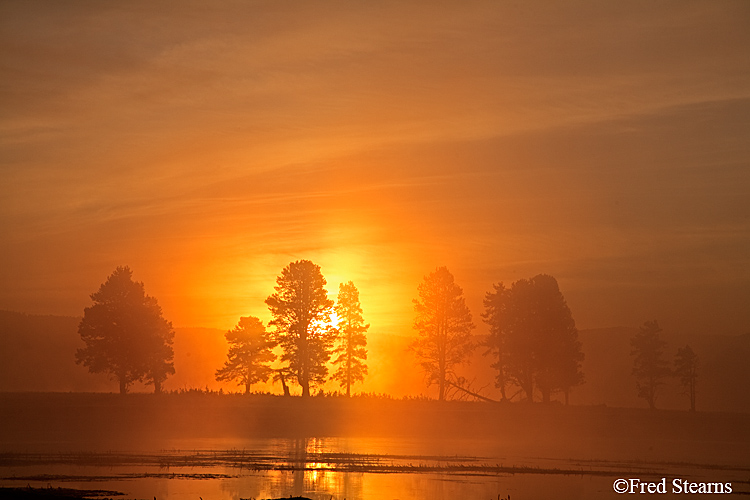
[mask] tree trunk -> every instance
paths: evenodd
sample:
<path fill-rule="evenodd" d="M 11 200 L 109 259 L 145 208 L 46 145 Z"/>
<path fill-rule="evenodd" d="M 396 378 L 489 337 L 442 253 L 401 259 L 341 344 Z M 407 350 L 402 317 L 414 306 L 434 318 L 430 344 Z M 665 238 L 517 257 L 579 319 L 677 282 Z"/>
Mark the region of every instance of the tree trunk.
<path fill-rule="evenodd" d="M 481 395 L 481 394 L 477 393 L 452 382 L 448 381 L 447 384 L 453 387 L 480 400 L 489 402 L 498 403 L 498 401 L 492 399 Z"/>
<path fill-rule="evenodd" d="M 498 383 L 501 393 L 501 400 L 507 400 L 506 391 L 506 386 L 504 372 L 502 365 L 498 369 L 498 378 L 497 376 Z"/>
<path fill-rule="evenodd" d="M 305 398 L 310 396 L 309 380 L 305 373 L 304 375 L 303 373 L 302 381 L 301 379 L 300 384 L 302 387 L 302 397 Z"/>
<path fill-rule="evenodd" d="M 351 378 L 352 378 L 351 371 L 351 361 L 352 357 L 351 346 L 351 333 L 348 333 L 347 342 L 348 342 L 347 346 L 348 350 L 347 355 L 346 383 L 346 396 L 350 398 L 350 394 Z"/>
<path fill-rule="evenodd" d="M 445 401 L 446 383 L 446 349 L 445 330 L 445 326 L 443 326 L 443 331 L 438 333 L 439 341 L 438 354 L 439 358 L 438 362 L 439 374 L 439 401 Z"/>
<path fill-rule="evenodd" d="M 310 396 L 309 379 L 309 368 L 310 354 L 308 349 L 307 334 L 307 329 L 309 326 L 309 320 L 306 321 L 299 347 L 300 364 L 299 377 L 299 382 L 302 388 L 302 397 L 306 398 Z"/>
<path fill-rule="evenodd" d="M 280 374 L 280 380 L 282 385 L 284 396 L 290 396 L 290 391 L 288 386 L 286 383 L 285 378 L 283 372 L 278 373 Z"/>
<path fill-rule="evenodd" d="M 649 382 L 647 397 L 647 401 L 649 405 L 650 410 L 655 410 L 656 408 L 655 404 L 656 388 L 656 382 L 653 378 L 649 380 Z"/>
<path fill-rule="evenodd" d="M 120 394 L 122 395 L 127 394 L 127 384 L 126 380 L 124 376 L 120 376 L 119 379 L 119 384 Z"/>
<path fill-rule="evenodd" d="M 549 404 L 550 402 L 550 397 L 551 391 L 547 388 L 541 390 L 542 394 L 542 400 L 544 404 Z"/>
<path fill-rule="evenodd" d="M 526 393 L 526 398 L 527 402 L 532 403 L 533 403 L 533 388 L 534 390 L 533 383 L 533 379 L 529 376 L 527 377 L 526 378 L 526 383 L 523 388 Z"/>
<path fill-rule="evenodd" d="M 307 368 L 306 363 L 301 367 L 300 379 L 299 381 L 302 388 L 302 397 L 305 398 L 310 396 L 309 375 Z"/>
<path fill-rule="evenodd" d="M 696 383 L 694 377 L 691 381 L 690 388 L 690 392 L 691 406 L 690 411 L 695 413 L 696 409 Z"/>
<path fill-rule="evenodd" d="M 161 381 L 160 381 L 155 378 L 153 382 L 154 384 L 154 394 L 161 394 L 162 391 L 161 386 Z"/>

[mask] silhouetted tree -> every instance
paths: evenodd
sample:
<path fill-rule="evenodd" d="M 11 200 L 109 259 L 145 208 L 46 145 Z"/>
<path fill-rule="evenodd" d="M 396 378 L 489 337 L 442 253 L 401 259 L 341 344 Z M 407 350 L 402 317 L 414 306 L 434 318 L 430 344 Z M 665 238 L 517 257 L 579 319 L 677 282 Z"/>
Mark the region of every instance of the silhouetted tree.
<path fill-rule="evenodd" d="M 485 355 L 492 355 L 496 360 L 490 365 L 497 370 L 495 386 L 501 390 L 501 400 L 507 400 L 506 389 L 508 383 L 505 365 L 505 360 L 507 355 L 505 349 L 505 333 L 502 327 L 502 323 L 507 312 L 508 298 L 509 290 L 505 288 L 503 283 L 493 284 L 493 291 L 486 293 L 484 300 L 485 311 L 482 315 L 483 321 L 489 326 L 490 330 L 486 343 L 488 349 Z"/>
<path fill-rule="evenodd" d="M 528 401 L 532 401 L 535 388 L 541 391 L 543 402 L 549 402 L 552 393 L 560 391 L 565 394 L 565 402 L 568 403 L 570 389 L 583 382 L 581 364 L 584 358 L 572 315 L 554 277 L 540 274 L 530 279 L 517 280 L 509 289 L 500 283 L 493 286 L 494 291 L 486 293 L 484 319 L 491 328 L 487 343 L 497 360 L 493 365 L 498 371 L 497 384 L 505 397 L 504 385 L 511 382 L 521 388 Z"/>
<path fill-rule="evenodd" d="M 347 284 L 340 283 L 335 311 L 338 318 L 338 345 L 332 353 L 337 354 L 334 364 L 339 366 L 331 378 L 339 381 L 341 387 L 345 389 L 348 398 L 351 394 L 351 385 L 358 381 L 363 381 L 367 371 L 367 366 L 365 362 L 367 355 L 366 345 L 367 341 L 366 334 L 369 324 L 364 324 L 359 297 L 359 292 L 351 280 Z"/>
<path fill-rule="evenodd" d="M 289 264 L 277 278 L 276 292 L 267 298 L 266 302 L 273 317 L 269 324 L 275 327 L 274 338 L 284 351 L 280 359 L 286 362 L 302 388 L 302 397 L 310 396 L 310 383 L 324 383 L 327 373 L 326 364 L 330 357 L 335 333 L 330 323 L 334 302 L 327 298 L 327 293 L 324 288 L 326 281 L 317 265 L 308 260 L 300 260 Z"/>
<path fill-rule="evenodd" d="M 694 412 L 696 409 L 696 387 L 699 364 L 698 356 L 694 352 L 690 346 L 688 344 L 683 348 L 678 348 L 677 354 L 675 360 L 675 375 L 680 378 L 680 382 L 690 399 L 690 411 Z"/>
<path fill-rule="evenodd" d="M 161 385 L 168 375 L 174 373 L 172 344 L 174 335 L 171 323 L 165 320 L 156 299 L 145 294 L 143 283 L 132 281 L 132 271 L 127 267 L 118 267 L 91 297 L 95 304 L 84 309 L 84 315 L 78 330 L 86 346 L 76 351 L 76 362 L 85 366 L 93 373 L 108 373 L 114 379 L 119 380 L 120 394 L 125 394 L 132 382 L 141 381 L 153 384 L 156 393 L 161 392 Z"/>
<path fill-rule="evenodd" d="M 225 336 L 229 344 L 228 358 L 223 367 L 217 370 L 215 375 L 217 381 L 226 381 L 237 380 L 240 385 L 244 385 L 246 395 L 250 392 L 250 386 L 255 383 L 267 381 L 273 370 L 268 364 L 276 360 L 276 355 L 272 352 L 275 342 L 269 338 L 264 326 L 260 319 L 255 317 L 241 317 L 237 326 L 232 330 L 227 331 Z"/>
<path fill-rule="evenodd" d="M 470 332 L 474 327 L 471 315 L 463 297 L 462 290 L 454 281 L 454 277 L 446 267 L 440 267 L 425 277 L 418 287 L 419 299 L 414 300 L 416 316 L 414 327 L 421 335 L 411 346 L 417 357 L 426 376 L 428 384 L 437 383 L 439 387 L 439 400 L 444 400 L 449 379 L 456 378 L 453 368 L 457 365 L 467 362 L 472 351 L 476 347 Z"/>
<path fill-rule="evenodd" d="M 635 356 L 633 374 L 636 378 L 638 396 L 646 400 L 650 409 L 654 410 L 658 387 L 663 384 L 663 379 L 671 373 L 666 362 L 662 357 L 663 349 L 667 343 L 658 336 L 661 330 L 656 320 L 646 322 L 639 329 L 638 333 L 631 339 L 631 355 Z"/>

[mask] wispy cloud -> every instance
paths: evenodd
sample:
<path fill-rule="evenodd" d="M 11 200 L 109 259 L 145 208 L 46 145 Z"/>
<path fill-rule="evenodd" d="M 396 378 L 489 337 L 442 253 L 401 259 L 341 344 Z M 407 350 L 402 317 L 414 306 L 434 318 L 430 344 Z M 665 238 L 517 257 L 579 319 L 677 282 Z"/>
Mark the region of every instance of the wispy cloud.
<path fill-rule="evenodd" d="M 238 289 L 262 288 L 288 259 L 309 256 L 324 261 L 333 274 L 355 273 L 380 293 L 407 297 L 423 274 L 437 264 L 450 264 L 480 299 L 487 281 L 514 279 L 539 270 L 565 276 L 566 283 L 595 291 L 578 296 L 581 304 L 610 284 L 638 282 L 647 290 L 656 279 L 641 271 L 685 249 L 686 258 L 672 259 L 665 279 L 677 287 L 690 280 L 706 283 L 748 263 L 742 256 L 748 244 L 748 104 L 750 97 L 748 5 L 740 1 L 621 4 L 586 1 L 574 4 L 473 2 L 342 4 L 332 2 L 294 3 L 68 4 L 40 1 L 0 5 L 0 232 L 6 245 L 0 255 L 9 267 L 1 274 L 0 307 L 24 309 L 48 282 L 58 290 L 71 276 L 54 268 L 74 268 L 87 275 L 83 288 L 99 281 L 112 264 L 138 263 L 162 293 L 176 295 L 166 303 L 189 324 L 206 319 L 188 315 L 206 300 L 231 302 Z M 377 310 L 393 324 L 409 324 L 410 304 L 390 310 L 385 298 Z M 79 308 L 78 299 L 55 296 L 43 303 L 64 303 L 54 313 Z M 240 306 L 236 304 L 211 325 L 225 327 Z M 253 279 L 238 278 L 238 265 Z M 173 292 L 174 278 L 185 293 Z"/>

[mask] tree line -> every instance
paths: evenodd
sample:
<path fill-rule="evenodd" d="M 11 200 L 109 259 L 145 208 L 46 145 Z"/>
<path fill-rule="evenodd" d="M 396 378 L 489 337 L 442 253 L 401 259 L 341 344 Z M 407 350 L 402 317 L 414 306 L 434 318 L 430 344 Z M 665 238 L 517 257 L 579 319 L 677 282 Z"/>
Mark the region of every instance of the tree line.
<path fill-rule="evenodd" d="M 477 349 L 482 349 L 496 372 L 495 383 L 502 400 L 550 401 L 553 395 L 562 394 L 567 405 L 571 390 L 585 381 L 581 368 L 584 356 L 574 319 L 554 277 L 542 274 L 510 284 L 497 283 L 484 295 L 482 319 L 490 333 L 480 340 L 472 334 L 475 325 L 460 288 L 447 267 L 438 267 L 420 282 L 414 302 L 416 338 L 410 348 L 425 375 L 427 385 L 437 385 L 439 401 L 460 394 L 491 400 L 472 389 L 471 383 L 459 375 L 459 366 L 466 364 Z M 303 397 L 310 397 L 311 389 L 332 379 L 348 397 L 356 383 L 363 382 L 367 373 L 367 330 L 357 288 L 352 281 L 340 284 L 336 301 L 329 299 L 320 267 L 309 260 L 298 260 L 285 267 L 277 278 L 273 293 L 265 301 L 272 318 L 266 327 L 258 317 L 241 317 L 237 325 L 224 334 L 229 346 L 225 363 L 214 373 L 217 381 L 236 381 L 248 394 L 253 384 L 272 380 L 280 383 L 285 395 L 291 395 L 290 385 L 299 385 Z M 156 299 L 146 295 L 143 283 L 134 281 L 129 267 L 118 267 L 91 297 L 93 305 L 86 308 L 78 331 L 86 346 L 76 352 L 76 361 L 95 373 L 106 373 L 119 382 L 121 394 L 135 381 L 152 384 L 157 394 L 166 378 L 174 372 L 173 327 L 164 317 Z M 632 342 L 638 393 L 653 409 L 657 388 L 667 372 L 661 356 L 662 341 L 658 340 L 658 324 L 647 323 Z M 697 359 L 689 346 L 678 353 L 677 372 L 691 392 L 691 409 L 695 408 L 695 386 Z"/>
<path fill-rule="evenodd" d="M 584 358 L 573 318 L 555 279 L 548 275 L 539 275 L 529 279 L 518 280 L 508 287 L 501 283 L 493 285 L 493 290 L 485 294 L 483 320 L 489 326 L 489 335 L 484 342 L 476 342 L 470 333 L 474 326 L 471 314 L 465 303 L 462 290 L 446 267 L 440 267 L 424 278 L 418 289 L 419 298 L 414 300 L 416 316 L 415 328 L 421 336 L 412 346 L 429 383 L 438 385 L 438 399 L 444 400 L 449 389 L 468 392 L 466 381 L 457 375 L 456 368 L 467 362 L 475 349 L 482 346 L 493 361 L 492 366 L 497 372 L 495 386 L 500 389 L 502 400 L 510 400 L 521 394 L 526 401 L 534 401 L 535 392 L 541 393 L 542 401 L 549 403 L 552 393 L 563 392 L 567 403 L 571 388 L 584 382 L 581 365 Z M 508 396 L 510 388 L 516 388 L 516 394 Z"/>
<path fill-rule="evenodd" d="M 277 278 L 274 293 L 265 300 L 273 319 L 267 324 L 274 329 L 269 332 L 258 317 L 241 317 L 237 325 L 225 334 L 229 347 L 225 364 L 215 374 L 217 381 L 237 381 L 248 393 L 253 384 L 273 379 L 280 382 L 286 395 L 290 394 L 289 383 L 296 382 L 301 388 L 303 397 L 309 396 L 311 386 L 323 384 L 328 378 L 328 363 L 333 355 L 334 378 L 349 396 L 353 384 L 363 381 L 367 373 L 366 333 L 370 325 L 364 323 L 357 287 L 351 281 L 340 284 L 337 302 L 330 300 L 325 289 L 326 281 L 317 265 L 306 259 L 288 264 Z M 85 366 L 93 373 L 105 373 L 120 383 L 120 393 L 125 394 L 133 382 L 152 384 L 156 393 L 161 392 L 161 385 L 174 370 L 173 325 L 163 318 L 162 311 L 155 298 L 145 295 L 144 283 L 133 281 L 129 267 L 118 267 L 91 297 L 94 304 L 86 309 L 78 331 L 86 346 L 76 352 L 76 362 Z M 276 347 L 280 347 L 279 366 L 272 369 L 271 364 L 277 360 Z"/>
<path fill-rule="evenodd" d="M 631 354 L 634 358 L 633 374 L 636 379 L 636 385 L 639 397 L 644 399 L 651 410 L 656 409 L 656 403 L 658 392 L 667 377 L 674 376 L 678 378 L 679 382 L 690 401 L 690 411 L 696 411 L 696 391 L 699 366 L 699 358 L 689 345 L 678 348 L 674 361 L 674 369 L 670 369 L 668 362 L 664 357 L 664 349 L 666 342 L 660 338 L 661 329 L 657 321 L 646 321 L 639 329 L 638 333 L 631 339 Z"/>

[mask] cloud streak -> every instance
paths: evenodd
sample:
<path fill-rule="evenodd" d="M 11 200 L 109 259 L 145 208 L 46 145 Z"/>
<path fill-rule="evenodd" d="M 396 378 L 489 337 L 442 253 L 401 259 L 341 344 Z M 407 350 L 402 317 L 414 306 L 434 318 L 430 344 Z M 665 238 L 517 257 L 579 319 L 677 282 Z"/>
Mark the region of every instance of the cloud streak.
<path fill-rule="evenodd" d="M 667 288 L 726 284 L 747 294 L 750 221 L 748 201 L 750 81 L 748 6 L 742 1 L 615 4 L 585 1 L 562 6 L 536 1 L 517 5 L 492 2 L 380 2 L 376 4 L 227 2 L 216 4 L 64 4 L 34 1 L 0 6 L 0 110 L 0 233 L 3 238 L 0 308 L 74 314 L 84 306 L 79 302 L 118 264 L 139 269 L 180 325 L 230 327 L 246 309 L 241 300 L 261 300 L 281 268 L 294 258 L 316 258 L 339 280 L 352 273 L 388 331 L 409 332 L 412 296 L 418 281 L 436 265 L 448 265 L 463 281 L 477 315 L 489 284 L 549 272 L 570 289 L 583 326 L 642 323 Z M 735 307 L 714 300 L 710 306 L 725 313 L 727 329 L 750 318 Z M 692 323 L 675 304 L 666 304 L 662 314 L 681 326 Z M 608 314 L 585 312 L 606 299 Z M 627 306 L 639 292 L 649 299 Z"/>

